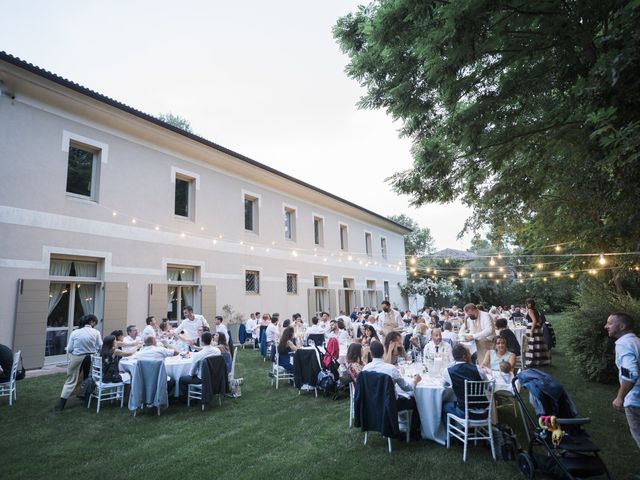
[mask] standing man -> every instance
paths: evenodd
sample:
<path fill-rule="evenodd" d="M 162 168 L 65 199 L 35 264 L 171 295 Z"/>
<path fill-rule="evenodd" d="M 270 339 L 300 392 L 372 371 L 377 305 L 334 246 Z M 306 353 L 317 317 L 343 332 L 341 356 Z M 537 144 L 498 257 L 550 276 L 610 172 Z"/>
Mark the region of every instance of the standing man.
<path fill-rule="evenodd" d="M 389 301 L 385 300 L 381 302 L 382 310 L 378 316 L 378 323 L 382 329 L 382 334 L 385 336 L 392 331 L 401 330 L 404 326 L 400 313 L 392 309 Z"/>
<path fill-rule="evenodd" d="M 638 380 L 640 367 L 640 340 L 633 332 L 633 319 L 629 314 L 621 312 L 615 312 L 608 317 L 605 329 L 610 337 L 615 339 L 615 362 L 619 372 L 619 380 L 620 386 L 616 398 L 611 402 L 614 409 L 625 412 L 631 434 L 636 443 L 640 449 L 640 384 Z M 640 471 L 634 477 L 640 480 Z"/>
<path fill-rule="evenodd" d="M 214 320 L 215 332 L 213 333 L 218 333 L 218 334 L 222 333 L 224 334 L 226 339 L 229 340 L 229 333 L 227 328 L 223 323 L 223 317 L 221 316 L 216 316 Z"/>
<path fill-rule="evenodd" d="M 190 306 L 185 306 L 183 310 L 184 319 L 174 332 L 177 334 L 184 332 L 188 340 L 195 341 L 198 337 L 198 328 L 207 327 L 208 330 L 210 327 L 206 319 L 201 315 L 193 313 L 193 308 Z"/>
<path fill-rule="evenodd" d="M 487 351 L 491 349 L 492 344 L 490 339 L 495 333 L 493 322 L 488 312 L 482 311 L 473 303 L 469 303 L 464 306 L 464 313 L 466 316 L 462 331 L 462 336 L 465 341 L 472 341 L 470 351 L 474 364 L 478 358 L 483 359 Z"/>
<path fill-rule="evenodd" d="M 100 332 L 92 327 L 97 323 L 97 318 L 93 315 L 86 315 L 80 318 L 80 327 L 71 333 L 66 349 L 68 359 L 67 376 L 61 392 L 59 401 L 54 408 L 57 411 L 63 411 L 67 400 L 71 395 L 77 385 L 80 372 L 83 362 L 87 356 L 95 354 L 102 345 L 102 341 Z"/>

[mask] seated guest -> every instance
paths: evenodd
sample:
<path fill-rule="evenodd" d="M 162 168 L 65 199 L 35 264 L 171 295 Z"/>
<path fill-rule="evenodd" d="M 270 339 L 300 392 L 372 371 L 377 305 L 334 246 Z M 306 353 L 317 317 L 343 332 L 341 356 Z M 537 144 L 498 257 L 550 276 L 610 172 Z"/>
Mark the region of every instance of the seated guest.
<path fill-rule="evenodd" d="M 447 365 L 453 362 L 452 349 L 449 343 L 443 341 L 440 328 L 433 328 L 431 335 L 431 339 L 424 349 L 424 356 L 427 358 L 434 358 L 439 355 L 444 358 Z"/>
<path fill-rule="evenodd" d="M 443 414 L 451 413 L 459 417 L 464 417 L 465 399 L 465 380 L 474 381 L 483 381 L 487 380 L 487 376 L 480 366 L 471 364 L 471 355 L 468 349 L 462 344 L 459 344 L 454 347 L 452 352 L 454 363 L 443 373 L 443 379 L 445 386 L 451 386 L 456 396 L 456 402 L 445 402 L 443 405 Z"/>
<path fill-rule="evenodd" d="M 213 337 L 210 332 L 204 332 L 201 339 L 202 345 L 202 349 L 198 352 L 193 353 L 192 358 L 193 362 L 189 374 L 181 376 L 179 380 L 180 386 L 180 391 L 182 396 L 186 396 L 188 391 L 188 384 L 202 384 L 202 366 L 205 359 L 212 356 L 217 356 L 221 355 L 220 349 L 211 345 Z"/>
<path fill-rule="evenodd" d="M 358 343 L 352 343 L 349 347 L 347 351 L 346 359 L 347 363 L 347 371 L 350 376 L 355 383 L 358 375 L 362 370 L 364 366 L 364 363 L 362 359 L 362 345 Z"/>
<path fill-rule="evenodd" d="M 514 353 L 516 357 L 521 356 L 521 348 L 519 342 L 515 336 L 514 332 L 509 329 L 507 324 L 507 320 L 503 318 L 497 319 L 495 324 L 496 328 L 496 334 L 500 336 L 504 337 L 507 343 L 507 351 Z"/>
<path fill-rule="evenodd" d="M 279 317 L 275 316 L 271 316 L 271 321 L 266 330 L 266 340 L 268 345 L 273 344 L 277 344 L 279 339 L 280 334 L 279 329 L 277 325 Z"/>
<path fill-rule="evenodd" d="M 452 348 L 458 343 L 458 335 L 453 332 L 453 326 L 451 321 L 445 321 L 443 326 L 442 337 L 444 341 L 450 344 Z"/>
<path fill-rule="evenodd" d="M 163 343 L 175 341 L 178 337 L 172 329 L 171 325 L 168 320 L 164 319 L 159 326 L 159 336 Z"/>
<path fill-rule="evenodd" d="M 429 342 L 429 338 L 426 333 L 427 333 L 427 325 L 424 323 L 418 323 L 415 328 L 415 332 L 410 341 L 410 345 L 416 349 L 421 353 Z"/>
<path fill-rule="evenodd" d="M 299 313 L 293 314 L 294 326 L 294 334 L 297 341 L 300 346 L 304 343 L 305 333 L 305 326 L 303 322 L 302 317 Z"/>
<path fill-rule="evenodd" d="M 255 313 L 252 312 L 249 319 L 245 322 L 246 333 L 247 339 L 256 338 L 256 331 L 258 327 L 258 322 L 257 324 Z"/>
<path fill-rule="evenodd" d="M 233 380 L 233 374 L 232 370 L 233 366 L 233 354 L 230 349 L 226 336 L 222 333 L 216 333 L 213 337 L 212 345 L 217 347 L 220 351 L 226 364 L 229 380 Z"/>
<path fill-rule="evenodd" d="M 134 325 L 130 325 L 126 327 L 127 335 L 123 340 L 121 348 L 124 352 L 134 352 L 138 350 L 142 346 L 143 342 L 142 338 L 138 336 L 138 328 Z"/>
<path fill-rule="evenodd" d="M 202 337 L 204 333 L 209 331 L 209 329 L 205 327 L 200 327 L 197 331 L 197 337 L 195 340 L 191 341 L 190 348 L 191 351 L 198 351 L 203 347 L 202 338 Z"/>
<path fill-rule="evenodd" d="M 521 321 L 523 320 L 525 316 L 520 307 L 515 307 L 511 315 L 511 320 L 515 322 L 517 321 Z"/>
<path fill-rule="evenodd" d="M 298 348 L 294 342 L 294 328 L 289 325 L 284 331 L 277 347 L 278 353 L 278 365 L 283 368 L 289 373 L 294 373 L 294 367 L 291 363 L 291 358 L 290 354 L 294 353 Z"/>
<path fill-rule="evenodd" d="M 384 358 L 385 362 L 395 365 L 397 364 L 399 360 L 409 361 L 409 357 L 402 344 L 402 336 L 397 331 L 390 331 L 385 337 L 385 351 Z"/>
<path fill-rule="evenodd" d="M 320 319 L 319 326 L 323 328 L 323 333 L 328 334 L 330 331 L 330 315 L 326 312 L 322 312 L 320 315 Z"/>
<path fill-rule="evenodd" d="M 149 316 L 146 320 L 146 326 L 143 330 L 142 335 L 141 335 L 143 340 L 148 336 L 157 336 L 157 330 L 156 321 L 154 316 Z"/>
<path fill-rule="evenodd" d="M 323 334 L 323 336 L 325 332 L 323 328 L 319 325 L 319 319 L 316 315 L 311 318 L 311 326 L 307 329 L 306 334 L 307 336 L 311 334 Z"/>
<path fill-rule="evenodd" d="M 372 340 L 376 340 L 380 342 L 380 339 L 375 328 L 371 325 L 367 324 L 364 328 L 364 334 L 361 340 L 361 344 L 364 346 L 368 346 L 371 342 Z"/>
<path fill-rule="evenodd" d="M 259 326 L 259 335 L 257 339 L 255 339 L 259 342 L 263 334 L 267 335 L 265 334 L 266 330 L 271 323 L 271 317 L 269 313 L 266 313 L 262 315 L 261 320 Z M 257 312 L 256 314 L 256 318 L 259 318 L 259 314 Z"/>
<path fill-rule="evenodd" d="M 5 383 L 10 381 L 12 372 L 14 352 L 7 346 L 0 343 L 0 383 Z"/>
<path fill-rule="evenodd" d="M 222 316 L 216 316 L 214 319 L 214 333 L 223 333 L 227 339 L 228 341 L 229 337 L 229 333 L 227 327 L 223 324 L 224 320 Z"/>
<path fill-rule="evenodd" d="M 120 374 L 119 369 L 119 364 L 120 358 L 133 355 L 133 352 L 125 352 L 117 347 L 117 337 L 113 335 L 109 335 L 103 339 L 103 344 L 101 349 L 102 369 L 102 381 L 106 383 L 117 383 L 127 381 L 130 377 L 130 375 L 126 373 Z"/>
<path fill-rule="evenodd" d="M 511 369 L 515 368 L 516 357 L 515 354 L 507 350 L 507 340 L 502 336 L 498 336 L 495 343 L 495 349 L 492 349 L 486 352 L 485 357 L 482 363 L 483 368 L 494 371 L 498 371 L 500 363 L 504 361 L 511 365 Z"/>
<path fill-rule="evenodd" d="M 413 415 L 412 426 L 420 425 L 419 416 L 414 396 L 415 391 L 415 387 L 422 379 L 420 375 L 416 375 L 411 383 L 407 383 L 400 373 L 399 368 L 387 362 L 382 359 L 385 352 L 382 343 L 374 341 L 370 345 L 370 352 L 372 356 L 372 361 L 363 367 L 361 371 L 372 371 L 385 374 L 391 376 L 395 384 L 398 411 L 405 410 L 413 410 Z"/>
<path fill-rule="evenodd" d="M 131 357 L 140 360 L 163 360 L 167 357 L 178 355 L 179 352 L 175 349 L 165 348 L 157 345 L 155 336 L 150 336 L 144 339 L 144 345 Z M 175 379 L 170 379 L 167 383 L 167 389 L 170 393 L 175 387 Z"/>

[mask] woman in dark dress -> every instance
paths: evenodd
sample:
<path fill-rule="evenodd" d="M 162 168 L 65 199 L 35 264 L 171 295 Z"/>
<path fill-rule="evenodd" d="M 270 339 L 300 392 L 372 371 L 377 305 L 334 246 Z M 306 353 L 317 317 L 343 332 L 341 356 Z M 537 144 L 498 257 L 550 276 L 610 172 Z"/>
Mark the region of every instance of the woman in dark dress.
<path fill-rule="evenodd" d="M 290 354 L 296 351 L 297 347 L 294 342 L 294 327 L 287 327 L 283 332 L 282 336 L 278 345 L 278 365 L 283 368 L 289 373 L 294 373 L 294 368 L 291 362 Z"/>
<path fill-rule="evenodd" d="M 124 381 L 119 371 L 119 362 L 121 357 L 133 355 L 133 352 L 125 352 L 117 348 L 116 337 L 115 335 L 109 335 L 103 339 L 103 345 L 101 350 L 102 366 L 102 381 L 105 383 L 118 383 Z"/>
<path fill-rule="evenodd" d="M 525 303 L 527 310 L 526 318 L 527 324 L 527 328 L 528 346 L 526 354 L 526 360 L 525 364 L 526 368 L 545 366 L 549 366 L 551 362 L 550 352 L 544 340 L 543 329 L 543 324 L 540 318 L 540 314 L 535 307 L 535 301 L 532 299 L 527 299 Z"/>

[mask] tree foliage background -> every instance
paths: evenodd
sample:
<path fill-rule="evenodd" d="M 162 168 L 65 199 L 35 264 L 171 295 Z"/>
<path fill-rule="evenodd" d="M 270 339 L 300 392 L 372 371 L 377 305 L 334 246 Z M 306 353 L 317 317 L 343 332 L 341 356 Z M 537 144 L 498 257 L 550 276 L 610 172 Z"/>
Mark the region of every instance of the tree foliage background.
<path fill-rule="evenodd" d="M 190 133 L 194 133 L 193 132 L 190 121 L 185 118 L 170 112 L 168 113 L 160 113 L 157 118 L 162 121 Z"/>
<path fill-rule="evenodd" d="M 474 233 L 488 226 L 492 243 L 516 244 L 526 252 L 538 252 L 552 244 L 566 243 L 566 252 L 640 251 L 640 72 L 640 0 L 520 1 L 462 0 L 454 2 L 434 0 L 378 0 L 339 19 L 333 33 L 350 60 L 345 72 L 368 90 L 359 105 L 364 108 L 383 109 L 403 124 L 401 134 L 413 140 L 414 168 L 395 174 L 389 179 L 395 191 L 409 195 L 415 207 L 430 202 L 448 202 L 458 198 L 474 209 L 464 228 Z M 610 261 L 609 279 L 619 292 L 629 289 L 629 261 L 619 257 Z"/>

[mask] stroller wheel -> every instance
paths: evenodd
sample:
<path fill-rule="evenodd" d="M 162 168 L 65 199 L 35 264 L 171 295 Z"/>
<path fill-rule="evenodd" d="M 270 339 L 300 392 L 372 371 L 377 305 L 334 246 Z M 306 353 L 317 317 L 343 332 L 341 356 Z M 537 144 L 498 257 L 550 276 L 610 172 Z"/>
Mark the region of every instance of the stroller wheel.
<path fill-rule="evenodd" d="M 535 475 L 535 467 L 532 459 L 528 453 L 523 452 L 518 455 L 517 459 L 519 468 L 522 473 L 530 480 L 534 479 Z"/>

